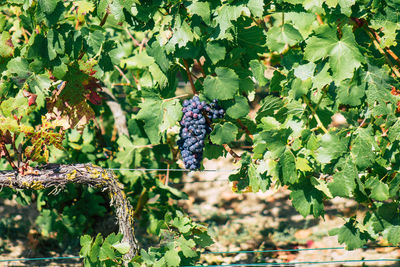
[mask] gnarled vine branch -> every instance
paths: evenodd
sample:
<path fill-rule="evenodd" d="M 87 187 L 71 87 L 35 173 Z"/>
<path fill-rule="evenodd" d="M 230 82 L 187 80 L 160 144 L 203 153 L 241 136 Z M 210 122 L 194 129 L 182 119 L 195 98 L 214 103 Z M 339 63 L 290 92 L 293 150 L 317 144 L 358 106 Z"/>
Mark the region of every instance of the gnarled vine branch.
<path fill-rule="evenodd" d="M 123 185 L 117 181 L 113 172 L 91 164 L 78 164 L 70 165 L 48 164 L 38 168 L 26 175 L 21 175 L 16 171 L 0 171 L 0 188 L 5 187 L 16 189 L 27 189 L 38 190 L 53 187 L 59 190 L 63 189 L 68 183 L 81 184 L 104 189 L 109 192 L 110 200 L 111 205 L 115 207 L 119 226 L 119 230 L 123 235 L 122 241 L 130 244 L 130 250 L 125 256 L 125 260 L 129 261 L 138 253 L 138 246 L 137 241 L 134 235 L 133 224 L 133 210 L 131 205 L 127 199 L 123 189 Z"/>

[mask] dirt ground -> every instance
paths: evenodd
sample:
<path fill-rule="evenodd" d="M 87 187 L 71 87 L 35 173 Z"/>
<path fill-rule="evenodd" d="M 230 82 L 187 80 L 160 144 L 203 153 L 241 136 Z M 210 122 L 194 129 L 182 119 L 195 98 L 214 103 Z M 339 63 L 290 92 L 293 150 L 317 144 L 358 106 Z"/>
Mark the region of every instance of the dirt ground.
<path fill-rule="evenodd" d="M 268 191 L 264 193 L 251 193 L 241 194 L 233 193 L 228 179 L 229 173 L 223 171 L 235 169 L 231 158 L 204 161 L 205 169 L 223 170 L 216 172 L 192 172 L 185 176 L 182 185 L 172 185 L 180 188 L 189 195 L 189 199 L 180 201 L 180 205 L 187 211 L 194 220 L 207 224 L 215 243 L 204 251 L 201 257 L 201 264 L 245 264 L 269 262 L 279 263 L 298 262 L 311 262 L 387 259 L 400 259 L 400 248 L 379 248 L 359 249 L 352 251 L 341 249 L 267 252 L 249 253 L 218 253 L 229 251 L 246 251 L 329 248 L 344 247 L 337 242 L 336 236 L 329 236 L 328 231 L 333 228 L 341 226 L 344 222 L 341 215 L 362 214 L 364 211 L 357 210 L 355 202 L 339 198 L 334 199 L 327 203 L 326 214 L 323 219 L 315 219 L 311 216 L 304 218 L 291 206 L 288 190 L 282 188 Z M 36 257 L 55 257 L 61 255 L 56 250 L 48 251 L 52 246 L 50 241 L 38 241 L 38 233 L 31 229 L 37 215 L 34 206 L 23 207 L 10 200 L 0 200 L 0 262 L 0 266 L 81 266 L 76 260 L 53 262 L 46 261 L 24 262 L 5 262 L 1 260 L 10 259 Z M 330 264 L 317 264 L 312 266 L 400 266 L 400 262 L 368 262 L 363 264 L 359 262 Z M 10 241 L 1 239 L 2 235 L 12 237 Z M 14 227 L 5 229 L 3 225 L 10 225 L 10 221 Z M 309 264 L 299 264 L 298 266 L 309 266 Z M 63 256 L 77 256 L 72 254 Z"/>

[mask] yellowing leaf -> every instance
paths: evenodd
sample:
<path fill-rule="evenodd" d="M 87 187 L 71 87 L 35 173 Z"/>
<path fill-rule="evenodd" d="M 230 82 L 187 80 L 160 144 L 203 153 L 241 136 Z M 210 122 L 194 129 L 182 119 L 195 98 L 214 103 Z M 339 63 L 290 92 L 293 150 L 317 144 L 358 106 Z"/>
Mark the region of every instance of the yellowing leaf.
<path fill-rule="evenodd" d="M 297 159 L 296 157 L 296 169 L 302 171 L 312 171 L 312 168 L 307 164 L 309 163 L 307 159 L 298 157 Z"/>

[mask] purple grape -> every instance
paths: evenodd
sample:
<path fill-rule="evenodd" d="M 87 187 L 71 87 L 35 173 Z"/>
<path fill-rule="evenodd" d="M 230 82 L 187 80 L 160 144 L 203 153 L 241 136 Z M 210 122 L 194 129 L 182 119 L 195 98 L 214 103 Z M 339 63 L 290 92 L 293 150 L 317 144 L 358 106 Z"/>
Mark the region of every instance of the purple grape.
<path fill-rule="evenodd" d="M 206 135 L 212 131 L 210 126 L 204 116 L 207 116 L 210 120 L 223 118 L 225 112 L 222 108 L 218 106 L 217 100 L 213 100 L 209 105 L 204 101 L 200 101 L 199 96 L 194 96 L 192 99 L 184 100 L 182 110 L 184 114 L 180 123 L 181 127 L 180 134 L 180 140 L 177 141 L 178 146 L 181 151 L 182 158 L 186 168 L 192 170 L 200 168 L 202 158 Z"/>

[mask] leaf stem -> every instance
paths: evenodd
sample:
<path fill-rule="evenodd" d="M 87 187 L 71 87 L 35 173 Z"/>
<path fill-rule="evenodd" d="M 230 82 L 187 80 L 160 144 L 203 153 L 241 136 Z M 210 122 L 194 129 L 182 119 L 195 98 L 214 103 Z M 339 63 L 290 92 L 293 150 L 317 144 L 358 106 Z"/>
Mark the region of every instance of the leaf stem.
<path fill-rule="evenodd" d="M 230 145 L 224 144 L 222 145 L 227 152 L 233 157 L 235 161 L 238 161 L 242 158 L 234 152 L 229 146 Z"/>
<path fill-rule="evenodd" d="M 140 44 L 132 35 L 129 31 L 128 28 L 125 28 L 125 30 L 130 38 L 131 38 L 134 44 L 134 45 L 139 47 L 140 45 Z"/>
<path fill-rule="evenodd" d="M 192 90 L 194 95 L 197 95 L 198 94 L 195 88 L 195 87 L 189 67 L 187 62 L 184 58 L 183 61 L 185 68 L 189 81 L 191 85 Z"/>
<path fill-rule="evenodd" d="M 203 78 L 207 77 L 206 76 L 206 75 L 204 71 L 203 67 L 200 61 L 198 60 L 196 60 L 199 66 L 200 70 L 200 71 L 202 74 Z"/>
<path fill-rule="evenodd" d="M 312 106 L 307 98 L 303 96 L 304 101 L 310 109 L 312 113 L 313 116 L 317 122 L 318 126 L 326 133 L 330 133 L 329 132 L 325 127 L 317 114 L 315 109 Z"/>
<path fill-rule="evenodd" d="M 104 16 L 99 25 L 101 27 L 106 23 L 109 13 L 108 7 L 107 6 L 106 12 Z"/>
<path fill-rule="evenodd" d="M 254 137 L 251 133 L 247 127 L 247 126 L 244 125 L 240 119 L 237 119 L 237 121 L 241 127 L 251 139 L 252 140 L 254 140 Z"/>
<path fill-rule="evenodd" d="M 321 25 L 323 25 L 324 24 L 322 20 L 320 15 L 317 13 L 315 13 L 315 14 L 317 18 L 318 23 Z"/>
<path fill-rule="evenodd" d="M 165 99 L 163 99 L 163 102 L 165 102 L 176 99 L 183 98 L 189 96 L 189 94 L 184 94 L 182 95 L 176 96 L 171 98 Z"/>
<path fill-rule="evenodd" d="M 386 61 L 390 66 L 394 74 L 399 78 L 400 78 L 400 73 L 399 71 L 390 59 L 386 54 L 384 50 L 381 47 L 378 41 L 375 37 L 372 31 L 369 27 L 365 26 L 367 27 L 363 27 L 366 32 L 372 41 L 377 50 L 383 55 Z"/>
<path fill-rule="evenodd" d="M 130 81 L 120 68 L 116 65 L 113 66 L 118 70 L 118 71 L 120 74 L 125 80 L 128 84 L 131 84 Z"/>
<path fill-rule="evenodd" d="M 139 197 L 137 204 L 134 211 L 133 212 L 133 216 L 138 219 L 140 216 L 144 206 L 147 202 L 149 198 L 148 197 L 147 190 L 145 187 Z"/>
<path fill-rule="evenodd" d="M 13 169 L 16 170 L 18 169 L 14 162 L 13 161 L 3 141 L 0 145 L 1 150 L 3 151 L 7 160 Z"/>

